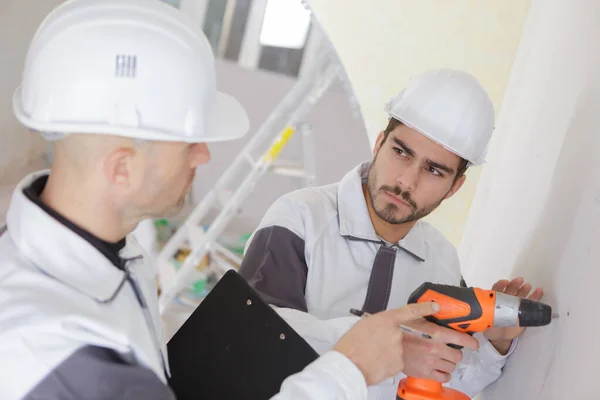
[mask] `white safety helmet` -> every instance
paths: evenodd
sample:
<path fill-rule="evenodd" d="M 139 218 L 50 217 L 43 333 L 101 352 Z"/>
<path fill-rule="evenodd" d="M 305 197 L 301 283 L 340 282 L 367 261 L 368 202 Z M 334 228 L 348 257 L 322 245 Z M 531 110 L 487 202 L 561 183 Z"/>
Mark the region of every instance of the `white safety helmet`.
<path fill-rule="evenodd" d="M 469 166 L 483 164 L 489 141 L 494 130 L 494 124 L 495 116 L 493 104 L 486 91 L 475 77 L 465 72 L 447 69 L 440 69 L 426 72 L 416 78 L 398 95 L 393 98 L 386 104 L 385 109 L 389 116 L 416 130 L 469 162 Z"/>
<path fill-rule="evenodd" d="M 21 84 L 13 96 L 13 109 L 19 121 L 29 128 L 43 133 L 46 138 L 55 139 L 71 133 L 109 134 L 139 139 L 196 143 L 236 139 L 245 135 L 249 126 L 248 118 L 242 106 L 233 97 L 217 91 L 213 51 L 203 32 L 179 10 L 158 0 L 71 0 L 62 4 L 47 16 L 36 33 L 28 50 Z"/>

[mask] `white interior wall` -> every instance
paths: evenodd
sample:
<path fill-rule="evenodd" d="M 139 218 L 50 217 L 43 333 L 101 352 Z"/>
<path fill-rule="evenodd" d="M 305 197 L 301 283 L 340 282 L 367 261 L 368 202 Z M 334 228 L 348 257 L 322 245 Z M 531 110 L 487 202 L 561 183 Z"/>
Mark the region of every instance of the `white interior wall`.
<path fill-rule="evenodd" d="M 504 370 L 503 377 L 480 397 L 485 400 L 516 399 L 598 399 L 596 359 L 600 354 L 598 339 L 600 324 L 597 320 L 597 283 L 600 279 L 598 238 L 600 234 L 600 170 L 596 154 L 600 144 L 598 129 L 600 125 L 600 49 L 597 44 L 600 37 L 600 3 L 595 1 L 535 0 L 532 5 L 498 123 L 496 141 L 490 152 L 489 165 L 483 172 L 467 226 L 460 254 L 467 284 L 488 287 L 499 278 L 522 276 L 546 290 L 544 300 L 555 307 L 560 316 L 551 326 L 528 329 Z"/>
<path fill-rule="evenodd" d="M 42 142 L 34 135 L 29 134 L 18 122 L 12 112 L 12 94 L 18 85 L 28 44 L 40 22 L 51 9 L 62 1 L 60 0 L 3 0 L 0 4 L 0 51 L 2 55 L 2 64 L 0 78 L 0 136 L 2 144 L 0 148 L 0 181 L 8 172 L 22 168 L 33 158 L 39 155 L 43 150 Z"/>
<path fill-rule="evenodd" d="M 384 103 L 403 88 L 410 78 L 430 68 L 449 67 L 467 70 L 475 75 L 489 92 L 497 112 L 501 103 L 531 0 L 510 0 L 496 1 L 462 0 L 447 1 L 433 0 L 400 0 L 354 1 L 350 7 L 346 2 L 327 0 L 308 0 L 334 45 L 346 69 L 361 108 L 371 146 L 379 132 L 385 127 L 387 117 L 383 111 Z M 466 219 L 482 168 L 474 168 L 468 172 L 468 179 L 460 191 L 426 219 L 435 226 L 456 246 L 460 244 Z"/>
<path fill-rule="evenodd" d="M 45 149 L 45 143 L 36 135 L 29 132 L 19 124 L 12 112 L 12 95 L 19 83 L 27 46 L 36 29 L 47 13 L 62 0 L 1 0 L 0 5 L 0 53 L 2 58 L 0 80 L 0 225 L 4 220 L 4 216 L 10 194 L 15 184 L 28 172 L 45 167 L 43 156 Z"/>

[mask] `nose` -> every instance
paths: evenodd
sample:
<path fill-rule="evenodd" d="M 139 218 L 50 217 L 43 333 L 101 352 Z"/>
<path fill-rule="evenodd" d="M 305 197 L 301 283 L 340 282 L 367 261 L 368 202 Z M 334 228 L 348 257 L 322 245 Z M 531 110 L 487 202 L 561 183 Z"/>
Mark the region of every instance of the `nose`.
<path fill-rule="evenodd" d="M 200 165 L 208 163 L 210 160 L 210 152 L 206 143 L 195 143 L 190 151 L 190 167 L 194 168 Z"/>
<path fill-rule="evenodd" d="M 398 184 L 403 190 L 408 192 L 412 191 L 417 187 L 419 176 L 420 170 L 419 166 L 415 164 L 410 165 L 405 169 L 397 176 L 396 180 Z"/>

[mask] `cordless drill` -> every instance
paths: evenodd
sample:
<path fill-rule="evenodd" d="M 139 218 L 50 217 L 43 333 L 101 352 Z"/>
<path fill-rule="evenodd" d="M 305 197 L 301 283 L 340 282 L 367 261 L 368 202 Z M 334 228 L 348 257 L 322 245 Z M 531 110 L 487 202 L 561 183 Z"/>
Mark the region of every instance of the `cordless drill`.
<path fill-rule="evenodd" d="M 440 311 L 425 318 L 438 325 L 470 334 L 477 332 L 482 332 L 492 327 L 531 327 L 548 325 L 556 315 L 552 313 L 551 307 L 543 303 L 513 296 L 491 290 L 453 286 L 426 282 L 414 291 L 409 298 L 408 303 L 437 302 L 440 306 Z M 397 400 L 470 400 L 470 397 L 456 390 L 444 387 L 440 382 L 420 378 L 408 377 L 400 381 L 397 393 Z M 448 344 L 450 346 L 460 350 L 460 346 Z"/>

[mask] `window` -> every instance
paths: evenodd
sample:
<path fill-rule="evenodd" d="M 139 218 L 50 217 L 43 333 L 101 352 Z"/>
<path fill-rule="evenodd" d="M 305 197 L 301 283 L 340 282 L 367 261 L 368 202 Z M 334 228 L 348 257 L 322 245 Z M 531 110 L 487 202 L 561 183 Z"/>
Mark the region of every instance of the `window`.
<path fill-rule="evenodd" d="M 298 76 L 301 67 L 304 54 L 304 50 L 311 24 L 311 17 L 310 10 L 306 9 L 300 0 L 268 0 L 260 36 L 261 54 L 259 60 L 259 68 L 292 76 Z"/>
<path fill-rule="evenodd" d="M 311 22 L 311 15 L 310 10 L 306 9 L 300 0 L 268 0 L 264 16 L 263 24 L 260 37 L 260 44 L 264 46 L 295 49 L 301 49 L 305 46 Z"/>
<path fill-rule="evenodd" d="M 208 39 L 217 58 L 223 58 L 249 68 L 259 68 L 296 77 L 300 71 L 305 57 L 305 51 L 311 31 L 311 11 L 303 4 L 302 0 L 162 0 L 171 3 L 184 3 L 183 9 L 192 9 Z"/>
<path fill-rule="evenodd" d="M 203 29 L 211 45 L 216 56 L 220 56 L 220 44 L 222 39 L 221 37 L 225 34 L 228 27 L 225 23 L 225 18 L 228 5 L 228 0 L 210 0 L 207 5 Z"/>

